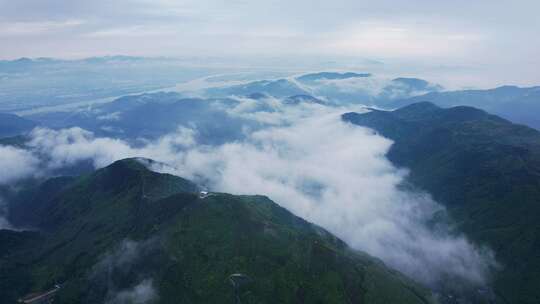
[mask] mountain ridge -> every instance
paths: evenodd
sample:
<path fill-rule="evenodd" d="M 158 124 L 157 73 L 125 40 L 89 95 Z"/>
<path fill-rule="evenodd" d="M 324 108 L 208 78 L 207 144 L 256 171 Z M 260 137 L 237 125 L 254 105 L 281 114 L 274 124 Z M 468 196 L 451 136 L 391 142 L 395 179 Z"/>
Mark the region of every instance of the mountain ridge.
<path fill-rule="evenodd" d="M 0 113 L 0 138 L 12 137 L 24 134 L 30 131 L 39 124 L 35 122 L 10 113 Z"/>
<path fill-rule="evenodd" d="M 536 114 L 540 109 L 540 86 L 524 87 L 507 85 L 485 90 L 478 89 L 436 92 L 430 92 L 426 94 L 405 99 L 394 100 L 383 106 L 393 108 L 399 108 L 414 103 L 422 101 L 430 101 L 442 107 L 450 107 L 463 105 L 467 106 L 471 106 L 485 110 L 510 120 L 516 123 L 525 124 L 536 129 L 540 129 L 540 121 Z"/>
<path fill-rule="evenodd" d="M 495 291 L 505 302 L 536 303 L 540 298 L 537 287 L 540 282 L 534 274 L 540 272 L 540 259 L 535 256 L 539 249 L 540 239 L 535 233 L 540 227 L 540 205 L 537 199 L 540 195 L 540 132 L 529 127 L 515 124 L 479 109 L 463 106 L 446 109 L 435 106 L 431 103 L 424 102 L 414 104 L 392 111 L 374 111 L 362 114 L 348 113 L 341 116 L 345 121 L 372 129 L 395 142 L 386 156 L 394 165 L 409 169 L 407 181 L 431 194 L 437 201 L 445 205 L 457 224 L 458 228 L 478 243 L 489 245 L 494 251 L 503 269 L 496 272 L 494 278 Z"/>
<path fill-rule="evenodd" d="M 147 167 L 148 160 L 126 159 L 74 180 L 54 191 L 52 203 L 38 211 L 47 220 L 36 225 L 42 228 L 37 237 L 18 234 L 5 237 L 21 244 L 0 260 L 0 272 L 6 275 L 0 280 L 1 294 L 5 299 L 15 299 L 26 292 L 44 290 L 57 283 L 63 283 L 57 298 L 58 303 L 93 303 L 114 300 L 117 294 L 143 284 L 157 295 L 152 302 L 159 303 L 188 303 L 233 302 L 233 289 L 227 282 L 227 277 L 233 273 L 244 273 L 254 280 L 239 296 L 247 303 L 291 303 L 306 302 L 342 303 L 346 301 L 356 303 L 386 303 L 399 301 L 403 303 L 429 303 L 433 300 L 428 292 L 397 272 L 386 268 L 381 262 L 362 253 L 351 250 L 346 244 L 328 232 L 292 214 L 266 197 L 211 193 L 202 197 L 193 183 L 180 178 L 150 171 Z M 0 240 L 8 233 L 0 230 Z"/>

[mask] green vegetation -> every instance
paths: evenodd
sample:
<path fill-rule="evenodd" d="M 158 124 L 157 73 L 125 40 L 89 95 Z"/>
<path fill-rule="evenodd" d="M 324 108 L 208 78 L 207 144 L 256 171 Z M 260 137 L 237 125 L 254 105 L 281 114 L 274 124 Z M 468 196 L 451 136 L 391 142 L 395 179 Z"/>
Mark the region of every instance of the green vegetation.
<path fill-rule="evenodd" d="M 494 276 L 494 290 L 503 301 L 510 303 L 540 303 L 540 132 L 524 126 L 514 124 L 480 110 L 464 106 L 444 109 L 425 102 L 415 104 L 390 112 L 374 110 L 366 114 L 348 113 L 343 115 L 343 119 L 352 123 L 371 128 L 395 142 L 388 154 L 388 158 L 396 165 L 410 169 L 409 181 L 414 185 L 431 193 L 435 199 L 446 206 L 459 228 L 478 243 L 490 245 L 502 267 Z"/>
<path fill-rule="evenodd" d="M 27 292 L 45 290 L 56 283 L 63 283 L 56 303 L 101 303 L 112 300 L 144 282 L 150 282 L 156 296 L 152 298 L 154 303 L 234 303 L 234 293 L 228 278 L 233 273 L 243 273 L 252 280 L 239 291 L 243 303 L 431 303 L 430 293 L 396 272 L 389 269 L 376 259 L 350 249 L 343 242 L 324 230 L 297 217 L 264 196 L 241 196 L 217 193 L 201 198 L 197 186 L 184 179 L 147 170 L 139 160 L 128 159 L 74 180 L 67 178 L 50 180 L 25 198 L 23 208 L 29 213 L 17 212 L 16 221 L 40 227 L 41 233 L 1 231 L 0 236 L 1 249 L 9 248 L 0 258 L 0 298 L 12 301 Z"/>

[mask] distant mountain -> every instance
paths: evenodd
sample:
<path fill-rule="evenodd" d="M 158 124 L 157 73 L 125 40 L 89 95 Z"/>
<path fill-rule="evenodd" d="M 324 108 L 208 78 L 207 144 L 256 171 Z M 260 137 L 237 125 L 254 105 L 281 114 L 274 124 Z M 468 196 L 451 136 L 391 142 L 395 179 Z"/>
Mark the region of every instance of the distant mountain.
<path fill-rule="evenodd" d="M 290 96 L 284 99 L 283 103 L 289 105 L 297 105 L 302 103 L 321 104 L 326 104 L 326 102 L 310 95 L 296 95 L 294 96 Z"/>
<path fill-rule="evenodd" d="M 411 88 L 411 89 L 420 90 L 440 90 L 443 88 L 439 85 L 433 84 L 425 80 L 416 78 L 411 78 L 399 77 L 401 78 L 396 78 L 392 80 L 392 82 L 397 83 L 399 83 L 407 86 Z"/>
<path fill-rule="evenodd" d="M 396 78 L 391 81 L 391 83 L 384 88 L 384 92 L 381 94 L 387 94 L 391 99 L 395 99 L 402 96 L 413 96 L 430 92 L 438 92 L 443 90 L 443 87 L 437 84 L 434 84 L 422 79 L 414 78 L 402 78 Z M 398 94 L 393 93 L 397 90 Z"/>
<path fill-rule="evenodd" d="M 139 57 L 133 56 L 114 55 L 110 56 L 92 57 L 87 58 L 72 60 L 59 59 L 55 58 L 42 57 L 34 58 L 22 57 L 17 59 L 9 60 L 0 60 L 0 67 L 27 67 L 31 65 L 56 64 L 63 63 L 71 64 L 80 63 L 98 63 L 121 62 L 121 61 L 128 62 L 145 61 L 160 60 L 158 61 L 168 60 L 165 58 Z"/>
<path fill-rule="evenodd" d="M 0 113 L 0 138 L 5 137 L 10 137 L 20 135 L 28 132 L 32 130 L 37 124 L 32 121 L 18 116 L 13 114 L 5 113 Z"/>
<path fill-rule="evenodd" d="M 206 94 L 211 97 L 228 97 L 233 95 L 238 96 L 244 96 L 258 93 L 280 98 L 296 95 L 308 95 L 310 94 L 290 80 L 284 79 L 278 79 L 276 80 L 263 80 L 251 82 L 245 84 L 229 86 L 230 87 L 211 88 L 206 90 Z"/>
<path fill-rule="evenodd" d="M 245 97 L 256 100 L 266 99 L 264 98 L 269 98 L 270 97 L 266 94 L 258 92 L 256 92 L 254 93 L 249 94 Z"/>
<path fill-rule="evenodd" d="M 146 168 L 152 160 L 126 159 L 77 179 L 57 179 L 49 181 L 12 207 L 12 223 L 40 228 L 40 233 L 0 230 L 0 248 L 6 249 L 0 257 L 0 297 L 9 304 L 28 292 L 43 292 L 61 283 L 55 303 L 115 303 L 135 299 L 146 299 L 146 303 L 235 303 L 234 282 L 238 285 L 236 294 L 243 303 L 431 303 L 429 293 L 373 258 L 352 250 L 328 232 L 295 216 L 263 196 L 242 196 L 219 193 L 200 193 L 196 185 L 184 179 L 151 171 Z"/>
<path fill-rule="evenodd" d="M 65 69 L 72 69 L 75 67 L 79 67 L 82 65 L 87 65 L 87 69 L 91 65 L 98 65 L 120 63 L 130 63 L 158 61 L 158 58 L 149 58 L 125 56 L 105 56 L 101 57 L 94 57 L 76 60 L 68 60 L 42 57 L 38 58 L 30 58 L 24 57 L 12 60 L 0 60 L 0 71 L 4 73 L 33 72 L 40 69 L 47 68 L 54 69 L 59 67 Z"/>
<path fill-rule="evenodd" d="M 417 78 L 402 78 L 388 79 L 380 78 L 368 73 L 361 74 L 349 72 L 345 73 L 321 72 L 322 73 L 308 74 L 297 77 L 296 80 L 301 83 L 312 92 L 311 95 L 323 96 L 334 103 L 338 104 L 349 103 L 358 103 L 368 105 L 384 105 L 393 101 L 433 92 L 437 92 L 443 90 L 442 86 Z"/>
<path fill-rule="evenodd" d="M 0 112 L 21 113 L 28 114 L 39 109 L 49 109 L 62 110 L 62 106 L 70 105 L 83 108 L 85 103 L 89 104 L 103 101 L 105 99 L 137 93 L 172 87 L 182 82 L 189 81 L 212 74 L 208 68 L 188 66 L 186 61 L 163 58 L 146 58 L 123 56 L 107 56 L 76 60 L 62 60 L 46 58 L 38 58 L 34 59 L 24 58 L 8 61 L 0 61 L 0 78 L 2 85 L 0 99 Z"/>
<path fill-rule="evenodd" d="M 87 110 L 76 112 L 62 112 L 39 114 L 31 116 L 33 120 L 39 121 L 41 125 L 53 128 L 65 128 L 77 126 L 95 133 L 100 136 L 108 136 L 130 140 L 138 138 L 155 139 L 166 134 L 176 132 L 179 127 L 193 128 L 197 130 L 196 138 L 203 144 L 217 144 L 239 139 L 244 136 L 243 127 L 248 126 L 254 127 L 254 123 L 228 114 L 223 108 L 229 109 L 237 101 L 224 99 L 216 100 L 189 98 L 183 98 L 179 93 L 153 93 L 121 97 L 114 101 Z"/>
<path fill-rule="evenodd" d="M 118 55 L 114 55 L 112 56 L 92 57 L 83 59 L 81 61 L 94 64 L 95 63 L 104 63 L 125 62 L 138 62 L 143 61 L 160 60 L 164 60 L 164 58 L 159 58 L 161 59 L 155 58 L 140 57 L 132 56 Z"/>
<path fill-rule="evenodd" d="M 342 73 L 334 72 L 322 72 L 302 75 L 292 79 L 262 80 L 228 86 L 207 88 L 204 92 L 208 98 L 226 98 L 232 96 L 254 96 L 256 100 L 264 96 L 269 96 L 281 99 L 291 96 L 302 95 L 318 96 L 334 104 L 341 104 L 352 103 L 370 105 L 387 106 L 394 101 L 421 95 L 432 92 L 438 92 L 443 90 L 442 86 L 417 78 L 401 78 L 389 79 L 376 77 L 368 73 L 362 73 L 346 72 Z"/>
<path fill-rule="evenodd" d="M 345 79 L 371 77 L 371 74 L 367 73 L 359 73 L 347 72 L 343 73 L 333 72 L 322 72 L 318 73 L 306 74 L 295 78 L 301 82 L 311 83 L 316 81 L 329 80 Z"/>
<path fill-rule="evenodd" d="M 399 107 L 422 101 L 428 101 L 443 107 L 447 107 L 463 105 L 472 106 L 485 110 L 503 117 L 517 123 L 524 124 L 540 130 L 540 98 L 540 87 L 536 87 L 522 88 L 514 86 L 503 86 L 494 89 L 484 90 L 468 90 L 444 92 L 434 92 L 424 95 L 396 101 L 390 104 L 394 107 Z"/>
<path fill-rule="evenodd" d="M 432 194 L 435 199 L 446 206 L 461 230 L 480 244 L 487 244 L 495 251 L 497 260 L 501 263 L 501 269 L 494 277 L 494 290 L 504 303 L 538 303 L 540 299 L 540 255 L 540 154 L 540 132 L 525 126 L 517 125 L 499 117 L 471 107 L 462 106 L 444 109 L 427 102 L 409 105 L 394 111 L 373 110 L 366 114 L 348 113 L 343 115 L 343 119 L 354 124 L 371 128 L 383 136 L 392 139 L 394 143 L 387 156 L 395 165 L 410 169 L 408 181 Z"/>

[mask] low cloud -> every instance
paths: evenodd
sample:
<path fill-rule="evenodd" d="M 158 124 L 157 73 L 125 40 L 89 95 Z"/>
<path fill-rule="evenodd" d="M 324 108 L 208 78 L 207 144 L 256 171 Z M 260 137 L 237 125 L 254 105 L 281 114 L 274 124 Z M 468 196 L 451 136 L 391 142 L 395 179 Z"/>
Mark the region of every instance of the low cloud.
<path fill-rule="evenodd" d="M 106 301 L 105 303 L 110 304 L 145 304 L 154 303 L 157 299 L 157 292 L 151 279 L 147 279 L 142 281 L 132 288 L 120 291 L 113 296 L 112 299 Z"/>
<path fill-rule="evenodd" d="M 97 120 L 114 121 L 116 121 L 120 119 L 121 113 L 119 112 L 112 112 L 114 113 L 110 113 L 102 115 L 97 117 Z"/>
<path fill-rule="evenodd" d="M 51 170 L 73 165 L 85 160 L 92 160 L 95 168 L 100 168 L 106 166 L 115 161 L 123 158 L 132 157 L 146 157 L 155 156 L 160 159 L 165 156 L 169 156 L 172 151 L 193 145 L 195 142 L 194 138 L 195 130 L 180 127 L 175 133 L 166 135 L 155 141 L 147 142 L 145 147 L 138 149 L 131 146 L 126 142 L 122 140 L 109 138 L 97 137 L 91 132 L 76 127 L 67 129 L 55 130 L 43 128 L 36 128 L 30 134 L 30 139 L 27 144 L 29 150 L 28 155 L 38 155 L 44 162 L 45 166 L 44 170 Z M 167 154 L 162 156 L 162 151 Z"/>
<path fill-rule="evenodd" d="M 107 252 L 93 268 L 90 277 L 95 290 L 102 288 L 105 290 L 105 303 L 110 304 L 146 304 L 153 303 L 158 300 L 158 293 L 154 285 L 153 279 L 148 278 L 148 274 L 141 270 L 139 266 L 145 264 L 148 257 L 154 255 L 159 248 L 155 239 L 151 239 L 139 242 L 126 239 L 111 251 Z M 120 288 L 114 283 L 119 280 L 123 285 L 126 282 L 135 281 L 128 287 Z M 105 286 L 102 285 L 105 281 Z"/>
<path fill-rule="evenodd" d="M 0 145 L 0 186 L 8 186 L 20 180 L 38 175 L 39 175 L 39 158 L 35 156 L 32 152 L 9 146 L 4 146 Z M 0 229 L 13 229 L 8 220 L 8 211 L 7 202 L 0 196 Z"/>
<path fill-rule="evenodd" d="M 1 217 L 0 215 L 0 230 L 5 229 L 10 229 L 12 228 L 10 224 L 5 217 Z"/>
<path fill-rule="evenodd" d="M 0 199 L 0 230 L 5 229 L 13 229 L 13 228 L 7 219 L 7 205 L 3 198 L 1 196 Z"/>
<path fill-rule="evenodd" d="M 148 157 L 168 165 L 152 169 L 178 175 L 195 181 L 213 190 L 239 194 L 264 194 L 294 213 L 331 231 L 356 249 L 364 251 L 383 260 L 387 264 L 430 286 L 437 286 L 449 279 L 468 285 L 482 285 L 488 283 L 490 268 L 496 265 L 489 250 L 475 246 L 463 236 L 451 233 L 449 227 L 429 228 L 427 224 L 436 212 L 444 212 L 444 208 L 435 202 L 426 193 L 406 191 L 402 186 L 408 172 L 394 168 L 385 156 L 392 144 L 390 140 L 378 136 L 371 130 L 342 122 L 340 116 L 344 109 L 313 105 L 277 109 L 283 120 L 277 125 L 247 134 L 245 140 L 216 146 L 198 145 L 194 138 L 195 130 L 185 128 L 139 147 L 134 147 L 121 140 L 95 137 L 92 133 L 76 128 L 57 131 L 39 128 L 33 132 L 28 146 L 36 154 L 45 159 L 48 167 L 53 168 L 74 164 L 83 160 L 92 160 L 96 168 L 103 167 L 116 160 L 128 157 Z M 249 112 L 237 111 L 238 116 Z"/>
<path fill-rule="evenodd" d="M 306 85 L 315 94 L 326 96 L 335 101 L 344 101 L 368 104 L 372 104 L 377 99 L 379 102 L 412 97 L 426 94 L 433 91 L 437 91 L 443 88 L 435 84 L 429 84 L 425 87 L 416 87 L 399 81 L 395 81 L 391 78 L 371 75 L 370 77 L 358 77 L 343 79 L 323 79 L 315 81 Z"/>
<path fill-rule="evenodd" d="M 382 92 L 385 87 L 389 85 L 391 80 L 389 79 L 372 76 L 368 77 L 358 77 L 343 79 L 331 79 L 333 80 L 325 79 L 316 82 L 315 90 L 319 85 L 323 88 L 333 88 L 343 93 L 363 93 L 370 96 L 374 96 L 378 95 Z"/>
<path fill-rule="evenodd" d="M 123 271 L 128 272 L 130 267 L 136 263 L 143 253 L 147 252 L 146 248 L 150 248 L 151 242 L 137 242 L 132 240 L 126 239 L 121 242 L 115 249 L 107 253 L 94 268 L 95 272 L 106 272 L 111 276 L 111 271 L 115 269 L 119 269 Z"/>
<path fill-rule="evenodd" d="M 35 155 L 28 151 L 10 146 L 4 146 L 0 145 L 0 169 L 0 185 L 4 185 L 33 175 L 37 170 L 39 163 L 39 159 Z"/>

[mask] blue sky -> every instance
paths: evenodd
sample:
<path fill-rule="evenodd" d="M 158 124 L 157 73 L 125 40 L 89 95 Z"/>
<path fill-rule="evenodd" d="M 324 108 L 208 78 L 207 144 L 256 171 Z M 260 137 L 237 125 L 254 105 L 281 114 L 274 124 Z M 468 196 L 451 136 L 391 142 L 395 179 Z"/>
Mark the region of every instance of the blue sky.
<path fill-rule="evenodd" d="M 385 0 L 372 1 L 344 0 L 321 1 L 311 0 L 222 1 L 204 0 L 104 0 L 82 1 L 52 0 L 0 0 L 0 58 L 35 57 L 43 56 L 50 57 L 75 58 L 115 54 L 159 56 L 279 57 L 288 58 L 304 57 L 317 58 L 365 58 L 405 66 L 417 66 L 446 67 L 475 75 L 475 70 L 495 84 L 501 81 L 494 74 L 505 73 L 509 81 L 520 84 L 540 83 L 538 74 L 540 47 L 540 0 L 493 1 Z"/>

